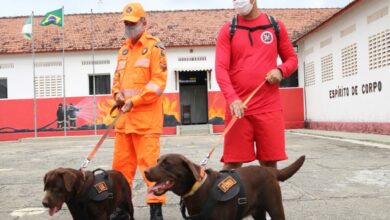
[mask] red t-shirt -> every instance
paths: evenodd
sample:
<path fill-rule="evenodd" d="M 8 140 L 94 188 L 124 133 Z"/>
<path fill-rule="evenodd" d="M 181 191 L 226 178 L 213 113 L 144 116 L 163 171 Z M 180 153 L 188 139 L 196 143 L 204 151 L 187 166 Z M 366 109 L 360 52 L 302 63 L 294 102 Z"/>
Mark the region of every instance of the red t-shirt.
<path fill-rule="evenodd" d="M 232 41 L 230 39 L 230 26 L 231 22 L 226 23 L 220 30 L 217 40 L 216 49 L 216 62 L 215 64 L 217 81 L 226 100 L 228 106 L 235 100 L 240 99 L 243 101 L 264 81 L 267 73 L 273 69 L 278 68 L 282 71 L 283 77 L 287 77 L 293 73 L 297 68 L 297 57 L 285 27 L 281 21 L 277 21 L 280 29 L 278 44 L 273 27 L 263 30 L 258 30 L 251 32 L 253 46 L 251 45 L 247 30 L 237 28 Z M 267 112 L 281 110 L 281 106 L 279 90 L 279 85 L 272 85 L 265 83 L 264 85 L 251 100 L 248 105 L 245 115 L 250 115 Z M 237 25 L 249 27 L 261 26 L 270 24 L 267 14 L 261 13 L 256 19 L 250 20 L 246 20 L 238 15 Z M 282 61 L 282 65 L 277 65 L 277 61 L 278 53 Z"/>

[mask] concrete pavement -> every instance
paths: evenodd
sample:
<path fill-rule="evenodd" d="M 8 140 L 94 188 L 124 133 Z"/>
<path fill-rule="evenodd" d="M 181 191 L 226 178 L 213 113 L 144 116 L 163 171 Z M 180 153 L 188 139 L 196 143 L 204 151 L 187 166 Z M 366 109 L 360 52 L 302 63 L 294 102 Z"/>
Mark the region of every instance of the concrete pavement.
<path fill-rule="evenodd" d="M 279 167 L 287 166 L 301 155 L 306 154 L 306 161 L 302 168 L 292 178 L 281 184 L 286 218 L 294 220 L 310 219 L 329 220 L 342 219 L 365 220 L 370 219 L 381 220 L 390 219 L 390 136 L 306 130 L 287 130 L 286 135 L 286 147 L 289 159 L 280 163 Z M 49 217 L 47 211 L 41 207 L 41 200 L 43 196 L 43 176 L 48 170 L 60 167 L 68 167 L 77 168 L 96 143 L 99 137 L 68 137 L 64 138 L 49 138 L 27 139 L 17 142 L 0 142 L 0 220 L 17 219 L 27 220 L 36 219 L 53 219 L 60 220 L 71 219 L 66 206 L 53 217 Z M 162 153 L 169 153 L 173 152 L 183 154 L 198 164 L 208 152 L 213 144 L 217 142 L 219 135 L 202 135 L 200 136 L 164 136 L 161 141 Z M 149 209 L 144 202 L 146 188 L 138 172 L 133 189 L 136 220 L 148 220 Z M 112 154 L 113 139 L 107 139 L 88 168 L 92 170 L 96 168 L 110 169 Z M 178 206 L 179 198 L 172 193 L 168 193 L 168 202 L 163 208 L 164 218 L 170 220 L 182 219 Z M 207 167 L 218 170 L 222 167 L 219 161 L 222 151 L 221 144 L 214 153 Z"/>

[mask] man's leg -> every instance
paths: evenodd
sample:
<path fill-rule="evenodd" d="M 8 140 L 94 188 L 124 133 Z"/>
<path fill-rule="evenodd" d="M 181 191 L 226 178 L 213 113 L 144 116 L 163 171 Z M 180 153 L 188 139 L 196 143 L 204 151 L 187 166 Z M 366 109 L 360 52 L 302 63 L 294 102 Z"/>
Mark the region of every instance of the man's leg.
<path fill-rule="evenodd" d="M 254 141 L 254 137 L 253 128 L 247 116 L 237 120 L 229 132 L 225 135 L 223 154 L 221 160 L 224 164 L 223 169 L 227 170 L 232 169 L 236 169 L 242 166 L 246 162 L 250 162 L 256 159 L 253 145 Z M 231 114 L 225 114 L 226 119 L 225 124 L 229 123 L 231 119 Z"/>
<path fill-rule="evenodd" d="M 137 157 L 135 152 L 132 138 L 132 134 L 118 133 L 116 131 L 115 136 L 114 152 L 113 156 L 112 169 L 116 170 L 122 173 L 125 177 L 129 184 L 130 188 L 132 188 L 133 180 L 135 175 L 137 164 L 136 165 Z M 110 220 L 128 220 L 130 215 L 123 210 L 118 207 L 110 217 Z"/>
<path fill-rule="evenodd" d="M 147 135 L 134 135 L 135 137 L 134 139 L 135 149 L 138 156 L 138 166 L 143 178 L 146 184 L 148 188 L 154 185 L 154 183 L 147 180 L 144 173 L 145 170 L 157 164 L 157 161 L 160 155 L 160 134 L 149 134 Z M 163 220 L 162 208 L 162 204 L 166 203 L 166 195 L 159 196 L 155 196 L 147 193 L 146 203 L 150 205 L 150 220 Z"/>
<path fill-rule="evenodd" d="M 223 168 L 223 170 L 227 170 L 240 168 L 243 164 L 244 163 L 224 163 Z"/>
<path fill-rule="evenodd" d="M 285 148 L 284 123 L 284 118 L 282 111 L 276 111 L 252 116 L 252 120 L 253 126 L 257 128 L 255 131 L 255 136 L 257 153 L 257 157 L 259 161 L 261 166 L 277 168 L 277 161 L 287 159 Z M 271 219 L 267 211 L 266 214 L 266 218 L 267 220 Z"/>
<path fill-rule="evenodd" d="M 269 167 L 277 168 L 277 161 L 260 161 L 260 165 L 262 166 Z"/>

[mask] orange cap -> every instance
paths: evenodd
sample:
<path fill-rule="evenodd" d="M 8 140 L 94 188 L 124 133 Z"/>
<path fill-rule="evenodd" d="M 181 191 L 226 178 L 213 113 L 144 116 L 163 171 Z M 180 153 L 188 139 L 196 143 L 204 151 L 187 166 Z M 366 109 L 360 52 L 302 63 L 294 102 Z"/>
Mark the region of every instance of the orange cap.
<path fill-rule="evenodd" d="M 139 3 L 128 3 L 124 8 L 122 14 L 122 20 L 125 21 L 133 22 L 134 23 L 139 21 L 140 19 L 141 18 L 146 16 L 145 12 L 141 4 Z"/>

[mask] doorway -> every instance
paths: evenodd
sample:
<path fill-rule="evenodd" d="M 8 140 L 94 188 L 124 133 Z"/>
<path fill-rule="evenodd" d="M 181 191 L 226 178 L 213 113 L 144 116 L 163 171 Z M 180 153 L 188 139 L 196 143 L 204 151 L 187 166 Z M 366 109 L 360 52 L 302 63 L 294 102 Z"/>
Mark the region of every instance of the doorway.
<path fill-rule="evenodd" d="M 183 125 L 198 124 L 208 124 L 208 108 L 207 75 L 207 71 L 179 71 L 179 86 L 180 102 L 181 122 Z"/>

